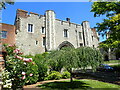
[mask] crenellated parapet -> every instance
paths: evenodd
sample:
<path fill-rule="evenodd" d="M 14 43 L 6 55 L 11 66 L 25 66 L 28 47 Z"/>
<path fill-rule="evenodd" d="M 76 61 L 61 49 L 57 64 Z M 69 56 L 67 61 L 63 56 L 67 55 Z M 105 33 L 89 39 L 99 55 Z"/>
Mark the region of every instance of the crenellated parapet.
<path fill-rule="evenodd" d="M 69 21 L 64 21 L 59 19 L 55 19 L 57 22 L 58 23 L 61 25 L 66 25 L 70 27 L 73 27 L 78 28 L 82 26 L 79 24 L 73 23 Z"/>
<path fill-rule="evenodd" d="M 28 11 L 23 10 L 19 9 L 17 9 L 17 15 L 18 17 L 27 18 L 28 16 Z"/>
<path fill-rule="evenodd" d="M 37 13 L 31 12 L 29 12 L 25 10 L 17 9 L 17 18 L 21 18 L 19 17 L 23 18 L 27 18 L 33 16 L 35 16 L 39 18 L 44 17 L 44 15 L 41 15 Z"/>

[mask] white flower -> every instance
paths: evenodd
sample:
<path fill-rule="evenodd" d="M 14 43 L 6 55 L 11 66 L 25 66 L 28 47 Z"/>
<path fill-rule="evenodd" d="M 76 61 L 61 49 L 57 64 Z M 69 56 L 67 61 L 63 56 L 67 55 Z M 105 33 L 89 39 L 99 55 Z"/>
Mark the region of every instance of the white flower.
<path fill-rule="evenodd" d="M 23 72 L 22 71 L 22 75 L 25 75 L 27 73 Z"/>
<path fill-rule="evenodd" d="M 33 76 L 33 74 L 31 72 L 29 76 Z"/>
<path fill-rule="evenodd" d="M 26 65 L 26 62 L 22 63 L 25 65 Z"/>

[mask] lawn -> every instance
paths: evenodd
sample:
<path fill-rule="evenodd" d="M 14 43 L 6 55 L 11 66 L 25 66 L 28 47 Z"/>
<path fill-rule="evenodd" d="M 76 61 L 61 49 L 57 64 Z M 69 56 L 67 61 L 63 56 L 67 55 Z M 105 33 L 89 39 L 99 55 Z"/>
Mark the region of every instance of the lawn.
<path fill-rule="evenodd" d="M 71 83 L 68 81 L 63 81 L 51 82 L 40 85 L 37 86 L 40 87 L 40 88 L 49 90 L 54 89 L 67 89 L 65 90 L 72 89 L 82 89 L 97 88 L 120 88 L 120 86 L 118 85 L 107 83 L 95 80 L 87 79 L 83 79 L 79 80 L 75 80 Z"/>
<path fill-rule="evenodd" d="M 115 63 L 120 63 L 120 60 L 111 60 L 109 61 L 104 61 L 104 64 L 108 64 Z"/>

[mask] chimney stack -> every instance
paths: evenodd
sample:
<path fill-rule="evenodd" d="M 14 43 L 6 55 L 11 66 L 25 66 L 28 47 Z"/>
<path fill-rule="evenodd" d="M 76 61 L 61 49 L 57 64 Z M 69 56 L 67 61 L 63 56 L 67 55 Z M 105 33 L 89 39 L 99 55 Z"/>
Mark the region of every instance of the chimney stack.
<path fill-rule="evenodd" d="M 66 21 L 70 22 L 70 18 L 66 18 Z"/>

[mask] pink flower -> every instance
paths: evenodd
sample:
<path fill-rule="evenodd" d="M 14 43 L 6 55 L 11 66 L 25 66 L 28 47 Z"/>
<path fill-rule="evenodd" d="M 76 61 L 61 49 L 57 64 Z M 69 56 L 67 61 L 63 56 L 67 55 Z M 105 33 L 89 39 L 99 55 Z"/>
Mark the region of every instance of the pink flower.
<path fill-rule="evenodd" d="M 29 76 L 33 76 L 33 74 L 31 72 Z"/>
<path fill-rule="evenodd" d="M 32 58 L 29 58 L 29 62 L 32 62 Z"/>
<path fill-rule="evenodd" d="M 24 72 L 22 72 L 22 75 L 26 75 L 26 73 Z"/>
<path fill-rule="evenodd" d="M 32 62 L 32 58 L 24 58 L 23 61 L 26 62 Z"/>
<path fill-rule="evenodd" d="M 29 62 L 29 58 L 24 58 L 23 61 L 25 62 Z"/>
<path fill-rule="evenodd" d="M 26 77 L 24 76 L 22 77 L 23 81 Z"/>
<path fill-rule="evenodd" d="M 15 49 L 13 52 L 13 53 L 17 53 L 17 54 L 21 51 L 19 49 Z"/>
<path fill-rule="evenodd" d="M 23 58 L 19 56 L 14 56 L 17 58 L 21 60 L 23 59 Z"/>

